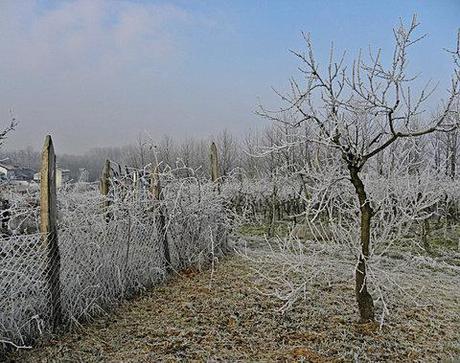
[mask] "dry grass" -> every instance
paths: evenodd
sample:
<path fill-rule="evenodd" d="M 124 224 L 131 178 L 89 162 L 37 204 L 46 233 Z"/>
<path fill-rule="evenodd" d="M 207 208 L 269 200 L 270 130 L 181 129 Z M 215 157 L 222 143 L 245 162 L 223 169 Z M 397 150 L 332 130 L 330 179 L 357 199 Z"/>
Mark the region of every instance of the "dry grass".
<path fill-rule="evenodd" d="M 255 288 L 262 289 L 269 288 L 266 281 L 257 277 L 253 272 L 251 262 L 238 254 L 221 260 L 211 277 L 210 271 L 199 273 L 190 269 L 134 300 L 125 303 L 113 314 L 101 318 L 79 330 L 29 351 L 20 352 L 9 356 L 12 361 L 37 362 L 101 362 L 214 361 L 293 361 L 324 362 L 367 361 L 409 362 L 446 360 L 460 356 L 460 297 L 444 287 L 452 282 L 450 277 L 438 271 L 432 271 L 433 279 L 428 285 L 429 298 L 439 296 L 436 305 L 420 307 L 413 306 L 395 307 L 384 328 L 380 330 L 377 324 L 357 325 L 352 283 L 347 277 L 329 287 L 314 287 L 305 301 L 296 302 L 293 309 L 283 315 L 276 310 L 283 304 L 279 300 L 259 294 Z"/>

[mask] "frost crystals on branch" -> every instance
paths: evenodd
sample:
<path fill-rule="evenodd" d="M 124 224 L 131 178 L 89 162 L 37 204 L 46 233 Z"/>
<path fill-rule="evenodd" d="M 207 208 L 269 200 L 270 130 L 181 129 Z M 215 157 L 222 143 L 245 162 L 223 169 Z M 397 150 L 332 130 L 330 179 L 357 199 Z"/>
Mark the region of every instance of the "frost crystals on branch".
<path fill-rule="evenodd" d="M 446 101 L 439 106 L 440 111 L 429 117 L 424 106 L 437 87 L 428 82 L 419 92 L 415 92 L 417 75 L 411 75 L 408 69 L 408 50 L 426 36 L 416 34 L 419 24 L 414 16 L 408 27 L 402 23 L 394 29 L 394 51 L 388 67 L 383 60 L 382 51 L 369 49 L 367 57 L 360 51 L 356 59 L 347 66 L 345 52 L 336 59 L 334 45 L 330 49 L 328 65 L 323 69 L 315 58 L 310 34 L 304 34 L 307 52 L 292 52 L 300 61 L 300 71 L 303 77 L 302 81 L 290 79 L 290 94 L 277 93 L 286 106 L 279 111 L 271 111 L 261 107 L 259 114 L 268 119 L 295 129 L 306 123 L 310 125 L 310 133 L 307 137 L 300 133 L 291 132 L 291 141 L 296 134 L 296 141 L 283 145 L 287 150 L 295 144 L 314 142 L 329 149 L 327 153 L 337 155 L 344 172 L 340 177 L 346 176 L 353 188 L 356 206 L 349 216 L 355 216 L 356 230 L 346 233 L 355 233 L 360 245 L 355 271 L 355 292 L 361 321 L 374 321 L 374 301 L 369 292 L 369 265 L 376 238 L 376 229 L 379 207 L 374 201 L 371 185 L 373 177 L 366 168 L 373 157 L 382 154 L 400 140 L 412 139 L 436 132 L 450 132 L 458 128 L 458 118 L 453 117 L 458 111 L 455 106 L 460 93 L 459 46 L 451 52 L 454 68 Z M 404 201 L 396 200 L 395 209 Z M 305 176 L 311 172 L 307 168 Z"/>

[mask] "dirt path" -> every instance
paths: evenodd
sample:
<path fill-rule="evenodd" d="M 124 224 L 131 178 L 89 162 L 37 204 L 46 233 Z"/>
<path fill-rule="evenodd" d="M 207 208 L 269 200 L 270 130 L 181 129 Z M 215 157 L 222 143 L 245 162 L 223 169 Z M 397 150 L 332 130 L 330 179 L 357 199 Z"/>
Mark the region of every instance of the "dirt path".
<path fill-rule="evenodd" d="M 439 358 L 444 359 L 460 353 L 460 336 L 454 325 L 459 323 L 453 315 L 414 308 L 396 313 L 395 322 L 390 322 L 381 332 L 375 325 L 363 326 L 355 323 L 356 315 L 353 299 L 353 286 L 347 280 L 333 288 L 320 288 L 302 304 L 283 316 L 275 310 L 281 305 L 278 300 L 264 296 L 255 291 L 254 287 L 263 284 L 251 271 L 251 263 L 241 256 L 230 256 L 219 262 L 211 278 L 211 271 L 200 272 L 188 271 L 134 300 L 127 302 L 114 313 L 46 345 L 10 356 L 12 361 L 37 362 L 124 362 L 191 361 L 287 361 L 300 360 L 312 362 L 350 361 L 359 356 L 362 361 L 435 361 Z M 458 310 L 458 297 L 448 301 Z"/>

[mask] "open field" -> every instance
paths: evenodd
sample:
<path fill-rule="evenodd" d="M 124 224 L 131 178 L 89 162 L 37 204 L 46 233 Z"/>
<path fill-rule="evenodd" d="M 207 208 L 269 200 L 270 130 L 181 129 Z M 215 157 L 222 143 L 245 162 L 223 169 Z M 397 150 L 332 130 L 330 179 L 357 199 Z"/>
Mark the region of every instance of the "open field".
<path fill-rule="evenodd" d="M 417 305 L 409 297 L 401 298 L 398 305 L 393 305 L 382 329 L 376 324 L 357 324 L 351 273 L 332 253 L 316 254 L 318 258 L 327 258 L 330 264 L 337 262 L 335 274 L 326 275 L 309 288 L 306 299 L 297 301 L 291 309 L 283 314 L 278 311 L 284 302 L 272 296 L 267 296 L 257 291 L 266 292 L 273 290 L 273 285 L 255 273 L 261 262 L 270 267 L 272 274 L 281 273 L 283 266 L 273 257 L 267 258 L 267 249 L 260 249 L 260 241 L 240 253 L 223 258 L 213 270 L 202 271 L 188 270 L 172 278 L 165 284 L 146 292 L 136 299 L 126 302 L 113 314 L 109 314 L 78 330 L 28 351 L 11 355 L 10 359 L 20 362 L 98 362 L 103 361 L 128 362 L 185 361 L 196 360 L 273 361 L 345 362 L 356 359 L 360 361 L 423 362 L 446 361 L 460 356 L 460 304 L 458 271 L 442 267 L 436 268 L 421 264 L 416 275 L 409 264 L 401 268 L 401 260 L 387 260 L 391 267 L 398 270 L 398 275 L 412 291 L 418 291 Z"/>

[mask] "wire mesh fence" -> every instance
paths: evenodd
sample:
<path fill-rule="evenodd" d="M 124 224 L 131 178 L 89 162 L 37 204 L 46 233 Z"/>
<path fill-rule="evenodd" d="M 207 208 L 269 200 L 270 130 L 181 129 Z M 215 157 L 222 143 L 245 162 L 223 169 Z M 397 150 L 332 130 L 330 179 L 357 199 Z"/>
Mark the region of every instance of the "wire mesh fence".
<path fill-rule="evenodd" d="M 160 199 L 153 198 L 150 188 L 149 174 L 142 171 L 121 175 L 113 174 L 107 195 L 101 195 L 97 184 L 78 183 L 62 188 L 57 195 L 57 206 L 59 261 L 55 260 L 44 242 L 44 236 L 39 234 L 39 192 L 32 190 L 22 193 L 12 190 L 7 195 L 9 206 L 5 226 L 0 237 L 0 341 L 2 348 L 28 346 L 36 337 L 53 331 L 54 299 L 59 296 L 58 304 L 62 315 L 58 322 L 60 327 L 69 327 L 110 309 L 126 298 L 160 282 L 169 274 L 192 265 L 204 266 L 225 251 L 228 229 L 227 215 L 224 200 L 213 183 L 192 177 L 180 178 L 175 171 L 170 170 L 160 176 L 163 182 Z M 59 276 L 58 285 L 50 284 L 50 276 Z M 165 258 L 167 248 L 169 258 Z"/>

